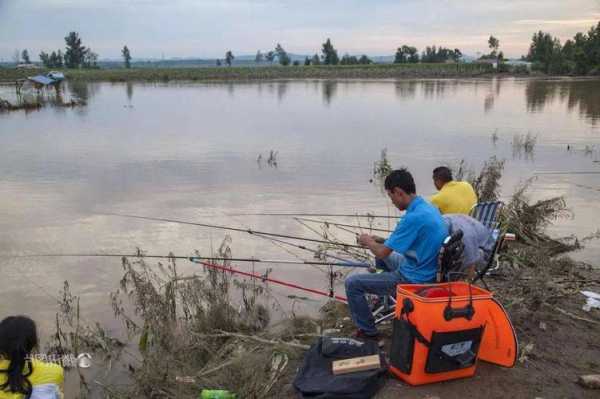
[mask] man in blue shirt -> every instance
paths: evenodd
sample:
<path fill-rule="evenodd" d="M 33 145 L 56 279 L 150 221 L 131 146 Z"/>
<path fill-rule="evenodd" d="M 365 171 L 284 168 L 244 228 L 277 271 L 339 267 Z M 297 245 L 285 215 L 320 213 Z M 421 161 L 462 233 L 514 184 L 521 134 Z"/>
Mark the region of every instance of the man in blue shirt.
<path fill-rule="evenodd" d="M 416 194 L 416 188 L 412 175 L 404 168 L 392 172 L 386 177 L 384 185 L 387 193 L 394 205 L 401 211 L 406 211 L 405 215 L 398 223 L 393 233 L 384 241 L 378 237 L 365 234 L 359 235 L 358 242 L 372 252 L 378 260 L 378 266 L 382 266 L 385 272 L 368 274 L 355 274 L 346 279 L 345 286 L 352 318 L 358 329 L 356 336 L 360 338 L 376 338 L 378 334 L 371 311 L 365 297 L 367 293 L 382 296 L 393 294 L 398 283 L 429 283 L 435 281 L 438 254 L 442 244 L 448 233 L 448 228 L 438 209 Z"/>

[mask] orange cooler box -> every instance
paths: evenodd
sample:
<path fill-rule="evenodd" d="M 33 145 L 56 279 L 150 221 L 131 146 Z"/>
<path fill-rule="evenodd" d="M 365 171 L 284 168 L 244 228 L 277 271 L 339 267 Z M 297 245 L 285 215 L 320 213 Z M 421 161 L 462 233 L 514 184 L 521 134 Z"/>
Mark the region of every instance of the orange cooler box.
<path fill-rule="evenodd" d="M 400 379 L 412 385 L 418 385 L 474 376 L 478 359 L 506 367 L 514 367 L 519 349 L 514 329 L 503 307 L 495 300 L 490 292 L 464 282 L 454 282 L 428 285 L 398 285 L 392 344 L 390 355 L 390 371 Z"/>

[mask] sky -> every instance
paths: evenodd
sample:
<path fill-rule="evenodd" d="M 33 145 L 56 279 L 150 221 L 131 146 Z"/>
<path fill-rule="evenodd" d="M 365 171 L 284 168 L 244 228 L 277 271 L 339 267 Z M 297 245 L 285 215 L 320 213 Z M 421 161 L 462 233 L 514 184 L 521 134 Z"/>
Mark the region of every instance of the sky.
<path fill-rule="evenodd" d="M 500 40 L 500 48 L 508 58 L 526 54 L 533 33 L 539 30 L 550 32 L 564 41 L 580 31 L 586 31 L 600 21 L 600 0 L 278 0 L 0 0 L 0 60 L 11 61 L 16 49 L 27 49 L 35 61 L 40 51 L 64 49 L 64 37 L 70 30 L 79 32 L 84 44 L 92 48 L 102 59 L 119 58 L 123 44 L 129 47 L 134 58 L 189 57 L 208 58 L 223 57 L 227 49 L 236 54 L 255 54 L 258 49 L 268 52 L 279 41 L 288 52 L 296 54 L 315 54 L 326 38 L 330 38 L 340 54 L 392 55 L 397 47 L 406 44 L 415 46 L 421 51 L 425 46 L 434 44 L 459 49 L 470 55 L 487 52 L 487 39 L 491 33 Z"/>

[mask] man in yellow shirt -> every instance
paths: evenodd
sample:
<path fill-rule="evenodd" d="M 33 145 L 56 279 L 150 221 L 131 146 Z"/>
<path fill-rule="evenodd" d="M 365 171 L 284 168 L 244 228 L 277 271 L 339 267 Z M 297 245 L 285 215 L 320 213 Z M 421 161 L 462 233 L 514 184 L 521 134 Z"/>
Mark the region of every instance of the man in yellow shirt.
<path fill-rule="evenodd" d="M 470 183 L 463 181 L 454 181 L 451 170 L 447 167 L 442 166 L 433 169 L 433 181 L 435 186 L 439 192 L 430 198 L 431 203 L 439 209 L 442 214 L 468 214 L 472 208 L 478 201 L 476 193 Z"/>

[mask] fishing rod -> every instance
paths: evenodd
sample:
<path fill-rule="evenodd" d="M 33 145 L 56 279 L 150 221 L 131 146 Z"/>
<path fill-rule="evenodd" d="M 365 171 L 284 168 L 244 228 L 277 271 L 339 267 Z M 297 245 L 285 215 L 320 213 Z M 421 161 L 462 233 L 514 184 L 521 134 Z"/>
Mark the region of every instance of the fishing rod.
<path fill-rule="evenodd" d="M 332 288 L 331 288 L 329 293 L 324 291 L 306 287 L 280 280 L 271 278 L 265 275 L 261 275 L 256 273 L 241 271 L 231 267 L 218 265 L 207 262 L 199 261 L 194 263 L 202 264 L 207 267 L 227 272 L 234 274 L 238 274 L 265 282 L 269 282 L 291 288 L 296 289 L 315 294 L 332 298 L 341 302 L 347 303 L 347 298 L 341 296 L 335 295 Z"/>
<path fill-rule="evenodd" d="M 393 232 L 392 230 L 377 228 L 366 226 L 354 225 L 339 223 L 331 221 L 325 220 L 321 220 L 299 217 L 294 219 L 300 220 L 328 225 L 331 225 L 339 227 L 343 227 L 363 229 L 390 233 Z M 357 233 L 349 230 L 344 230 L 354 233 Z"/>
<path fill-rule="evenodd" d="M 303 260 L 299 261 L 287 260 L 263 259 L 251 257 L 247 258 L 240 258 L 189 256 L 161 255 L 127 254 L 83 254 L 70 253 L 66 254 L 42 254 L 20 255 L 11 256 L 15 258 L 42 257 L 115 257 L 122 258 L 135 257 L 146 258 L 169 259 L 183 259 L 197 263 L 197 261 L 221 261 L 244 262 L 260 263 L 281 264 L 296 264 L 319 265 L 347 267 L 359 267 L 366 268 L 370 267 L 367 263 L 343 262 L 309 261 Z"/>
<path fill-rule="evenodd" d="M 359 245 L 342 243 L 309 238 L 294 236 L 283 234 L 258 231 L 250 229 L 237 228 L 233 227 L 184 221 L 173 219 L 150 217 L 134 215 L 111 213 L 104 213 L 104 215 L 115 216 L 147 220 L 190 225 L 233 231 L 244 232 L 253 235 L 259 235 L 276 237 L 300 240 L 345 247 L 356 248 L 364 248 Z"/>
<path fill-rule="evenodd" d="M 12 257 L 109 257 L 135 257 L 154 258 L 177 259 L 185 259 L 197 264 L 210 268 L 244 276 L 259 280 L 263 282 L 270 282 L 276 284 L 335 299 L 342 302 L 348 302 L 345 297 L 335 295 L 333 291 L 333 285 L 331 285 L 329 293 L 321 290 L 305 287 L 292 283 L 270 277 L 256 273 L 242 271 L 229 266 L 218 265 L 207 261 L 234 261 L 238 262 L 242 261 L 254 262 L 275 263 L 279 262 L 284 263 L 297 264 L 295 263 L 320 264 L 332 266 L 340 265 L 358 267 L 354 264 L 350 265 L 346 264 L 326 262 L 305 262 L 264 260 L 260 260 L 253 258 L 235 258 L 187 256 L 161 255 L 143 255 L 138 253 L 133 255 L 119 254 L 48 254 L 18 255 Z"/>
<path fill-rule="evenodd" d="M 225 215 L 232 216 L 291 216 L 314 217 L 347 217 L 370 218 L 382 218 L 397 219 L 402 217 L 400 216 L 381 215 L 363 214 L 337 214 L 315 213 L 287 213 L 283 212 L 279 213 L 275 212 L 276 213 L 231 213 Z"/>

